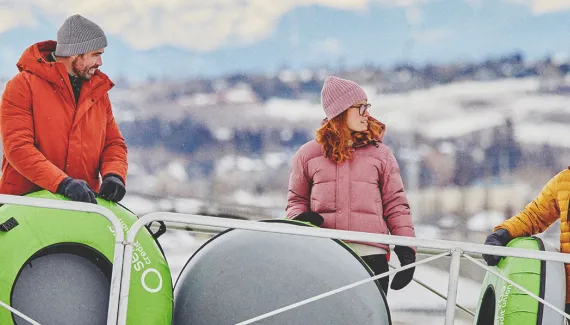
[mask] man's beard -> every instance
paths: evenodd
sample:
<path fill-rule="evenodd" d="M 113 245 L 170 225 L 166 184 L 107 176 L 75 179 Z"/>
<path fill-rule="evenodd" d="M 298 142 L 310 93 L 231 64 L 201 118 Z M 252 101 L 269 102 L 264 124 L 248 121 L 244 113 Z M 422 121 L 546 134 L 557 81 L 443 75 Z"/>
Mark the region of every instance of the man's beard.
<path fill-rule="evenodd" d="M 92 77 L 92 75 L 88 73 L 90 69 L 98 67 L 96 65 L 89 67 L 85 67 L 81 70 L 78 66 L 78 63 L 79 57 L 72 62 L 72 66 L 73 72 L 76 76 L 84 80 L 90 80 Z"/>

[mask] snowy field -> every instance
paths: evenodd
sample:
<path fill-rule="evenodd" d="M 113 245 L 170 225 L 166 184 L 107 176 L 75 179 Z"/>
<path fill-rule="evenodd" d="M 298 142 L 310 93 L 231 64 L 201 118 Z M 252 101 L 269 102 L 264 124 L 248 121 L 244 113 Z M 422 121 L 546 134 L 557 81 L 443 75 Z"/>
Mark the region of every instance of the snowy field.
<path fill-rule="evenodd" d="M 453 138 L 503 124 L 506 118 L 511 118 L 516 125 L 515 136 L 518 141 L 524 144 L 549 144 L 557 146 L 565 144 L 559 140 L 568 138 L 570 131 L 567 127 L 566 119 L 570 114 L 568 103 L 568 97 L 555 94 L 540 93 L 540 78 L 531 77 L 522 79 L 505 79 L 493 81 L 465 81 L 402 93 L 388 94 L 376 93 L 373 86 L 364 86 L 372 106 L 371 114 L 387 125 L 387 130 L 405 133 L 415 130 L 427 138 L 435 140 Z M 266 115 L 299 122 L 310 120 L 317 122 L 324 117 L 319 103 L 299 100 L 272 99 L 264 106 Z M 564 120 L 559 119 L 564 115 Z"/>

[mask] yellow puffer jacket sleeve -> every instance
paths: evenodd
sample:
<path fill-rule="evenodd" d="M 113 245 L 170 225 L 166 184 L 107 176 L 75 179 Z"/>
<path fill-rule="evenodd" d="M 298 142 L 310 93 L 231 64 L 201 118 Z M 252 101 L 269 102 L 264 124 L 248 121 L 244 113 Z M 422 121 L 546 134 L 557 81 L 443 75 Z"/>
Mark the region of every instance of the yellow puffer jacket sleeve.
<path fill-rule="evenodd" d="M 506 229 L 513 238 L 532 235 L 541 233 L 545 230 L 560 217 L 560 208 L 557 201 L 557 194 L 560 189 L 560 179 L 569 176 L 564 173 L 570 173 L 570 170 L 564 170 L 552 178 L 545 186 L 537 198 L 527 205 L 523 211 L 507 220 L 493 229 L 495 231 L 498 229 Z"/>

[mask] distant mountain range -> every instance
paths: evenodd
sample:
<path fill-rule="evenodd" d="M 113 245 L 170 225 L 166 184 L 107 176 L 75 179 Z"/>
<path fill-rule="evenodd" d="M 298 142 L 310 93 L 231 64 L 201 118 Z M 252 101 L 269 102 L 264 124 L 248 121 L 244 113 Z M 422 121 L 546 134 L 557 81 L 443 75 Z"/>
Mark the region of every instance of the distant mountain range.
<path fill-rule="evenodd" d="M 284 67 L 297 68 L 327 66 L 332 68 L 369 64 L 385 66 L 404 62 L 423 63 L 431 62 L 472 61 L 519 51 L 527 58 L 538 59 L 550 55 L 565 57 L 570 51 L 570 12 L 562 6 L 558 9 L 542 13 L 548 1 L 532 0 L 533 7 L 520 0 L 462 0 L 418 1 L 414 7 L 390 5 L 385 3 L 411 3 L 415 1 L 372 1 L 358 9 L 358 4 L 366 1 L 346 0 L 346 5 L 338 1 L 331 1 L 334 5 L 316 1 L 296 1 L 301 5 L 291 7 L 275 17 L 257 22 L 248 10 L 255 1 L 247 2 L 243 18 L 229 27 L 237 30 L 219 41 L 206 42 L 207 37 L 215 38 L 222 27 L 220 20 L 229 19 L 232 8 L 220 9 L 219 13 L 199 24 L 200 15 L 190 2 L 185 8 L 187 16 L 177 15 L 174 9 L 163 8 L 160 14 L 142 14 L 146 25 L 136 22 L 131 29 L 122 30 L 112 23 L 123 17 L 113 2 L 103 1 L 102 6 L 109 2 L 109 17 L 94 12 L 94 17 L 106 17 L 100 25 L 108 31 L 110 46 L 105 50 L 103 70 L 115 79 L 121 76 L 133 79 L 144 79 L 148 77 L 171 78 L 223 75 L 234 73 L 273 73 Z M 15 63 L 24 49 L 36 41 L 55 38 L 57 29 L 67 14 L 42 11 L 41 6 L 33 6 L 34 0 L 27 0 L 26 15 L 33 23 L 12 28 L 0 25 L 0 58 L 0 77 L 10 77 L 16 72 Z M 0 16 L 7 15 L 21 3 L 13 0 L 13 5 L 0 1 Z M 268 12 L 267 8 L 255 8 L 254 14 Z M 193 24 L 184 25 L 184 19 L 193 19 Z M 285 1 L 275 1 L 276 6 L 285 6 Z M 167 40 L 161 45 L 160 36 Z M 191 38 L 196 38 L 195 47 Z"/>

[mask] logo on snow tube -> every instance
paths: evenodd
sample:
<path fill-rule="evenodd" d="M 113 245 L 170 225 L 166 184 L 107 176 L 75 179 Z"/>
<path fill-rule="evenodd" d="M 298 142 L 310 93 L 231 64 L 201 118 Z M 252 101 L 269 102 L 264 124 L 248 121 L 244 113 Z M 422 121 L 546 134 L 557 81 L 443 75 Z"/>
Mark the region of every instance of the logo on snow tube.
<path fill-rule="evenodd" d="M 505 310 L 507 305 L 508 300 L 512 287 L 510 283 L 507 287 L 507 285 L 503 285 L 499 299 L 498 303 L 499 309 L 497 316 L 496 323 L 498 322 L 499 325 L 503 325 L 504 323 Z"/>
<path fill-rule="evenodd" d="M 154 293 L 159 292 L 162 288 L 163 282 L 163 278 L 160 272 L 154 268 L 149 268 L 145 270 L 146 266 L 151 264 L 152 262 L 150 258 L 142 246 L 139 241 L 135 241 L 133 250 L 132 263 L 133 267 L 136 272 L 140 272 L 144 270 L 140 277 L 140 281 L 141 285 L 146 291 L 150 293 Z M 147 282 L 147 276 L 151 273 L 155 274 L 157 278 L 157 284 L 153 284 L 149 285 Z M 124 231 L 128 231 L 129 227 L 121 218 L 118 218 Z M 111 225 L 107 228 L 114 234 L 114 229 Z"/>
<path fill-rule="evenodd" d="M 160 273 L 160 272 L 153 268 L 151 268 L 144 271 L 141 277 L 141 283 L 144 289 L 147 291 L 151 293 L 155 293 L 159 291 L 162 287 L 162 277 Z M 153 289 L 148 287 L 146 283 L 146 277 L 149 273 L 153 273 L 157 275 L 159 283 L 157 287 Z"/>

